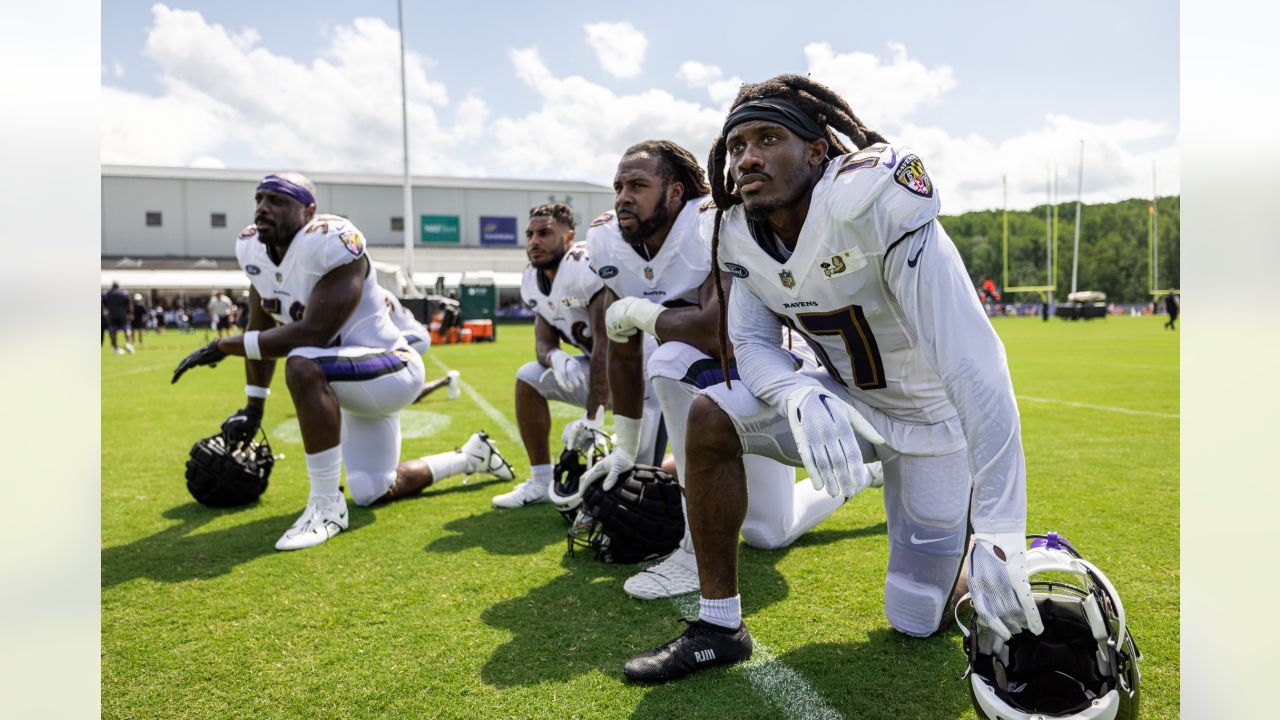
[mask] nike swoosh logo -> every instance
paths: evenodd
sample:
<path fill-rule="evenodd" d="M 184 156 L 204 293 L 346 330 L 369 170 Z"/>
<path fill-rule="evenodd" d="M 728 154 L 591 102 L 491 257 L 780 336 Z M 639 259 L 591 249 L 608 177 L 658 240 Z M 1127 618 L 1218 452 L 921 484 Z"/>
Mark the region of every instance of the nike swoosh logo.
<path fill-rule="evenodd" d="M 925 241 L 921 246 L 913 258 L 909 258 L 907 263 L 910 268 L 914 268 L 917 264 L 921 255 L 924 250 L 927 243 L 927 237 Z"/>
<path fill-rule="evenodd" d="M 831 409 L 828 404 L 828 395 L 819 395 L 819 399 L 822 404 L 832 418 L 835 419 L 836 415 Z"/>
<path fill-rule="evenodd" d="M 910 538 L 910 542 L 915 545 L 928 544 L 950 539 L 946 536 L 929 539 L 918 539 L 914 532 Z"/>
<path fill-rule="evenodd" d="M 896 163 L 897 156 L 896 155 L 896 148 L 891 148 L 891 155 L 889 160 L 883 164 L 887 169 L 892 169 Z"/>

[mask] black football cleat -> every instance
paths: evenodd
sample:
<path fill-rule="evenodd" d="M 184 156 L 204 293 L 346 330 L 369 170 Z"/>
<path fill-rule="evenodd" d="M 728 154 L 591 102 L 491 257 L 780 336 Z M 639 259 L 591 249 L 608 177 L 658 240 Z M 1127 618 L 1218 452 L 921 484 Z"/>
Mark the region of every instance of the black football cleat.
<path fill-rule="evenodd" d="M 689 625 L 683 634 L 659 647 L 631 658 L 624 664 L 624 673 L 627 679 L 639 683 L 660 683 L 678 679 L 695 672 L 717 666 L 744 661 L 752 657 L 753 641 L 744 624 L 740 624 L 737 629 L 729 629 L 699 620 L 681 620 Z"/>

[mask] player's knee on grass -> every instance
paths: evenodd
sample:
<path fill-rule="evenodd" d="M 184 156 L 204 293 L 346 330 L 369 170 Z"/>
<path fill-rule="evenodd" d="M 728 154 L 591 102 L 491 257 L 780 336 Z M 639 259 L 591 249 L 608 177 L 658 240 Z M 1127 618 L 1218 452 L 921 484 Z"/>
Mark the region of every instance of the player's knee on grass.
<path fill-rule="evenodd" d="M 890 527 L 890 561 L 885 583 L 884 604 L 886 618 L 895 629 L 910 636 L 927 637 L 939 629 L 962 563 L 967 542 L 970 479 L 965 450 L 937 457 L 901 456 L 886 463 L 885 505 Z"/>
<path fill-rule="evenodd" d="M 348 488 L 353 502 L 360 506 L 370 506 L 386 495 L 393 485 L 397 476 L 395 471 L 387 473 L 370 473 L 362 471 L 353 471 L 348 468 L 347 479 Z"/>

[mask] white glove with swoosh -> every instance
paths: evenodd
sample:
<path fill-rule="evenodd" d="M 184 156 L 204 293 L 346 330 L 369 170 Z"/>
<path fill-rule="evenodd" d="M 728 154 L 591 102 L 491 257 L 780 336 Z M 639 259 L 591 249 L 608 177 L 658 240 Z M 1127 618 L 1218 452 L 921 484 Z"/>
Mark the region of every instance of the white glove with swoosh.
<path fill-rule="evenodd" d="M 627 297 L 612 302 L 606 311 L 606 333 L 610 340 L 621 343 L 626 341 L 639 330 L 656 337 L 656 321 L 659 315 L 668 308 L 643 298 Z"/>
<path fill-rule="evenodd" d="M 547 359 L 554 374 L 555 379 L 558 385 L 567 392 L 572 392 L 586 381 L 586 377 L 580 365 L 573 356 L 562 349 L 557 348 L 548 353 Z"/>
<path fill-rule="evenodd" d="M 1031 591 L 1026 566 L 1026 536 L 1022 533 L 974 533 L 972 555 L 970 559 L 968 584 L 978 623 L 992 631 L 1004 641 L 1025 628 L 1038 636 L 1043 630 L 1043 624 Z"/>
<path fill-rule="evenodd" d="M 789 424 L 813 487 L 819 490 L 825 489 L 830 496 L 853 497 L 870 485 L 872 479 L 866 469 L 856 435 L 860 435 L 875 445 L 883 444 L 884 439 L 867 420 L 845 401 L 818 386 L 806 385 L 791 392 L 786 398 L 785 407 Z"/>

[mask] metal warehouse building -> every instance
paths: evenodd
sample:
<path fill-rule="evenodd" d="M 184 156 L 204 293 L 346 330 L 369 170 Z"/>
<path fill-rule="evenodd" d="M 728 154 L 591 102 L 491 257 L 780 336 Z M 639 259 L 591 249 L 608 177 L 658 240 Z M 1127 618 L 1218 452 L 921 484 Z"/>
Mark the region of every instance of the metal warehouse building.
<path fill-rule="evenodd" d="M 239 230 L 252 223 L 254 189 L 266 172 L 258 171 L 103 165 L 102 170 L 102 269 L 133 268 L 137 271 L 203 268 L 236 270 L 234 246 Z M 613 206 L 613 191 L 608 187 L 582 182 L 417 176 L 413 178 L 414 278 L 418 285 L 432 284 L 441 275 L 453 286 L 461 273 L 491 272 L 501 287 L 518 286 L 518 274 L 527 263 L 522 244 L 529 207 L 546 202 L 563 202 L 574 208 L 580 240 L 591 220 Z M 318 212 L 342 215 L 352 220 L 365 236 L 372 260 L 403 265 L 403 180 L 401 176 L 307 172 L 315 184 Z"/>

